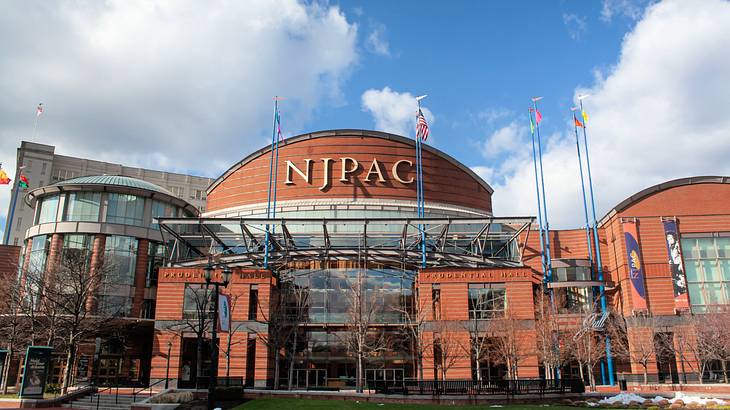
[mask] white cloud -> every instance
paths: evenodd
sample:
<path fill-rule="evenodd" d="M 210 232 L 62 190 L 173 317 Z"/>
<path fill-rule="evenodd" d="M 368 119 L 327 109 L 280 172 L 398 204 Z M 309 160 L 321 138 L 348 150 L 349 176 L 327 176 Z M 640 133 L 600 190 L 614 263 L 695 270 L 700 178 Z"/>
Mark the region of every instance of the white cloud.
<path fill-rule="evenodd" d="M 638 20 L 642 15 L 644 10 L 649 2 L 654 0 L 603 0 L 601 12 L 601 20 L 608 22 L 612 20 L 614 16 L 619 15 L 627 18 L 631 20 Z"/>
<path fill-rule="evenodd" d="M 375 54 L 383 56 L 390 56 L 390 48 L 389 43 L 385 36 L 386 27 L 382 24 L 377 24 L 373 26 L 372 30 L 369 34 L 366 41 L 366 46 L 369 51 Z"/>
<path fill-rule="evenodd" d="M 574 40 L 579 40 L 581 36 L 587 29 L 587 23 L 585 17 L 581 17 L 575 14 L 569 13 L 565 13 L 562 15 L 564 24 L 568 30 L 570 37 Z"/>
<path fill-rule="evenodd" d="M 730 142 L 730 119 L 726 112 L 730 102 L 730 49 L 725 46 L 725 39 L 730 37 L 730 3 L 717 0 L 699 1 L 674 0 L 651 6 L 644 17 L 624 39 L 620 59 L 615 67 L 589 89 L 577 89 L 575 94 L 587 92 L 593 96 L 584 101 L 589 115 L 588 128 L 592 170 L 596 192 L 599 218 L 617 203 L 643 188 L 670 179 L 695 175 L 730 175 Z M 542 112 L 546 115 L 566 116 L 566 130 L 564 134 L 550 137 L 544 147 L 544 157 L 549 213 L 553 227 L 576 227 L 582 224 L 582 209 L 574 137 L 567 113 Z M 504 179 L 494 185 L 495 215 L 535 214 L 535 193 L 533 168 L 529 154 L 530 146 L 526 143 L 522 151 L 505 157 L 499 170 Z"/>
<path fill-rule="evenodd" d="M 415 131 L 415 119 L 417 112 L 416 96 L 408 92 L 402 92 L 393 91 L 387 86 L 380 90 L 374 89 L 368 89 L 363 93 L 361 98 L 363 110 L 368 111 L 373 115 L 376 129 L 404 136 L 412 136 Z M 435 117 L 427 108 L 423 108 L 422 110 L 430 126 L 435 122 Z"/>
<path fill-rule="evenodd" d="M 194 1 L 152 2 L 137 0 L 113 0 L 102 2 L 80 2 L 66 0 L 4 3 L 0 15 L 0 91 L 0 159 L 10 175 L 14 175 L 15 151 L 21 139 L 31 139 L 36 104 L 42 100 L 46 108 L 36 141 L 55 145 L 60 153 L 170 170 L 200 172 L 213 177 L 259 145 L 269 133 L 273 95 L 285 95 L 282 111 L 284 131 L 300 131 L 314 109 L 328 103 L 341 103 L 341 86 L 357 60 L 357 29 L 336 6 L 324 6 L 318 2 L 302 4 L 294 0 L 230 2 L 219 0 L 202 4 Z M 0 188 L 0 210 L 7 209 L 8 191 Z"/>
<path fill-rule="evenodd" d="M 483 120 L 487 122 L 487 125 L 492 126 L 498 121 L 509 117 L 513 115 L 513 112 L 505 108 L 492 108 L 481 111 L 477 115 L 478 120 Z"/>
<path fill-rule="evenodd" d="M 524 146 L 528 133 L 528 128 L 520 124 L 516 121 L 512 121 L 509 125 L 498 129 L 489 136 L 480 146 L 483 157 L 490 159 L 495 158 L 506 152 L 511 153 Z"/>

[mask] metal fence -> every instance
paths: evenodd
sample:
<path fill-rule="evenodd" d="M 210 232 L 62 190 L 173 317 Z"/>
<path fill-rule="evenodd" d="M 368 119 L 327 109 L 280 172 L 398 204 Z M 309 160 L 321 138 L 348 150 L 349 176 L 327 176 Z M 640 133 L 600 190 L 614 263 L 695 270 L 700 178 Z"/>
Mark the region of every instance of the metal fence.
<path fill-rule="evenodd" d="M 381 394 L 401 394 L 440 395 L 498 395 L 545 394 L 582 393 L 586 390 L 581 379 L 571 379 L 549 380 L 544 379 L 478 380 L 465 379 L 461 380 L 424 380 L 406 379 L 394 381 L 367 381 L 367 388 Z"/>

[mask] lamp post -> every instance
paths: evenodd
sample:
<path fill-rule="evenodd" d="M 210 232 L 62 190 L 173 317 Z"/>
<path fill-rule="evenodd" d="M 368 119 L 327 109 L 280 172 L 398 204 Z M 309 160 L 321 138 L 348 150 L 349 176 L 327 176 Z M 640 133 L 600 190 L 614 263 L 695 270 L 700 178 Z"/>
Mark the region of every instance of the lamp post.
<path fill-rule="evenodd" d="M 166 373 L 165 386 L 165 390 L 167 390 L 169 386 L 169 382 L 170 362 L 170 358 L 172 346 L 172 341 L 168 341 L 167 346 L 167 360 Z"/>
<path fill-rule="evenodd" d="M 210 410 L 214 410 L 214 393 L 216 385 L 216 380 L 218 364 L 218 345 L 216 341 L 217 337 L 218 303 L 219 286 L 227 287 L 230 281 L 232 272 L 228 266 L 223 265 L 222 276 L 222 282 L 213 281 L 212 274 L 214 270 L 213 260 L 209 258 L 208 262 L 204 269 L 204 274 L 206 286 L 213 285 L 215 290 L 213 300 L 213 312 L 211 336 L 211 366 L 209 380 L 207 407 Z"/>

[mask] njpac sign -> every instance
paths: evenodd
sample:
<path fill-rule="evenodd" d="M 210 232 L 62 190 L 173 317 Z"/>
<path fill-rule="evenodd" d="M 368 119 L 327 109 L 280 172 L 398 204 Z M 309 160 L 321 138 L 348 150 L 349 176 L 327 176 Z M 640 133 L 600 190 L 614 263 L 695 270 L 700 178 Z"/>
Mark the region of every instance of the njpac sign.
<path fill-rule="evenodd" d="M 341 163 L 339 181 L 345 183 L 351 183 L 351 177 L 361 169 L 366 169 L 358 161 L 350 157 L 342 157 L 337 161 L 332 158 L 320 158 L 324 172 L 323 182 L 318 190 L 323 190 L 330 186 L 331 183 L 330 168 L 334 168 L 333 163 L 337 162 Z M 286 160 L 286 177 L 285 184 L 290 185 L 294 184 L 292 177 L 294 172 L 309 185 L 313 183 L 310 177 L 314 162 L 312 159 L 304 159 L 303 170 L 290 161 Z M 393 179 L 402 184 L 407 185 L 414 182 L 414 178 L 404 179 L 403 174 L 413 167 L 413 162 L 409 160 L 399 160 L 393 164 L 390 170 L 390 175 Z M 367 168 L 367 172 L 363 181 L 368 182 L 376 181 L 384 184 L 388 175 L 383 169 L 381 162 L 374 158 Z"/>

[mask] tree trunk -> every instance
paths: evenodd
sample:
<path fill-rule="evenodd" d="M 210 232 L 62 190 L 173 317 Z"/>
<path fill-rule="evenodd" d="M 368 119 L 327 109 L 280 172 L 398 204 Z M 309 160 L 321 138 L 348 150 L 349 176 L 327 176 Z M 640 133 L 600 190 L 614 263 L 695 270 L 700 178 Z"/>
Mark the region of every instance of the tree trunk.
<path fill-rule="evenodd" d="M 357 363 L 357 373 L 356 390 L 359 394 L 363 392 L 362 373 L 363 373 L 362 352 L 358 352 Z"/>
<path fill-rule="evenodd" d="M 228 333 L 227 342 L 227 346 L 226 357 L 227 355 L 226 364 L 226 376 L 229 381 L 230 381 L 230 373 L 231 351 L 232 335 L 230 331 Z"/>
<path fill-rule="evenodd" d="M 644 383 L 645 385 L 648 384 L 648 371 L 646 366 L 644 366 L 643 377 Z"/>
<path fill-rule="evenodd" d="M 595 391 L 596 390 L 594 374 L 593 373 L 593 365 L 589 360 L 587 370 L 588 372 L 589 384 L 591 391 Z"/>
<path fill-rule="evenodd" d="M 727 362 L 725 360 L 721 360 L 722 367 L 723 373 L 724 383 L 727 384 L 728 382 L 727 366 Z"/>
<path fill-rule="evenodd" d="M 424 376 L 423 361 L 423 353 L 419 346 L 418 358 L 418 362 L 419 376 L 420 380 L 423 380 Z"/>
<path fill-rule="evenodd" d="M 289 368 L 288 383 L 288 389 L 291 390 L 293 386 L 293 381 L 295 356 L 297 349 L 298 337 L 298 333 L 295 327 L 292 346 L 292 350 L 290 354 Z"/>
<path fill-rule="evenodd" d="M 69 386 L 72 373 L 72 369 L 74 361 L 76 347 L 74 341 L 73 343 L 73 338 L 70 338 L 69 343 L 68 350 L 67 348 L 66 367 L 64 373 L 63 379 L 62 394 L 66 395 Z"/>
<path fill-rule="evenodd" d="M 202 374 L 203 347 L 203 337 L 200 333 L 197 340 L 196 355 L 196 380 L 195 385 L 197 390 L 199 388 L 200 378 Z"/>
<path fill-rule="evenodd" d="M 3 365 L 2 378 L 2 393 L 7 395 L 8 389 L 8 381 L 9 371 L 14 351 L 12 344 L 8 344 L 8 351 Z"/>
<path fill-rule="evenodd" d="M 280 353 L 278 348 L 274 353 L 274 362 L 275 366 L 274 373 L 274 384 L 273 388 L 276 389 L 280 388 L 279 387 L 280 371 Z"/>
<path fill-rule="evenodd" d="M 584 382 L 585 385 L 586 379 L 584 373 L 584 366 L 582 362 L 579 362 L 579 372 L 581 380 Z"/>
<path fill-rule="evenodd" d="M 481 372 L 480 361 L 478 355 L 475 355 L 476 376 L 476 380 L 481 382 Z"/>

